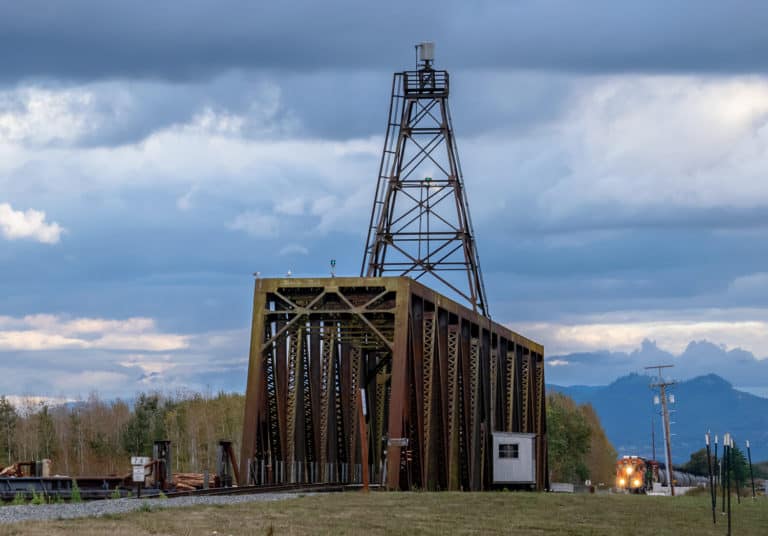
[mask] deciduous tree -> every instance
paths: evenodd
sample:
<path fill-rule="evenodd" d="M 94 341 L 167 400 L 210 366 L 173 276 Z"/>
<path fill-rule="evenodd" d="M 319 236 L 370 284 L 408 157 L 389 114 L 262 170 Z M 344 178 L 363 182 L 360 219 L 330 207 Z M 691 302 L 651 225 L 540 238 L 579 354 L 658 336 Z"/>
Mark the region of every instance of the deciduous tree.
<path fill-rule="evenodd" d="M 550 393 L 547 398 L 547 426 L 549 461 L 552 480 L 577 483 L 585 480 L 589 473 L 585 459 L 590 447 L 590 427 L 582 412 L 578 408 L 572 399 L 560 393 Z"/>

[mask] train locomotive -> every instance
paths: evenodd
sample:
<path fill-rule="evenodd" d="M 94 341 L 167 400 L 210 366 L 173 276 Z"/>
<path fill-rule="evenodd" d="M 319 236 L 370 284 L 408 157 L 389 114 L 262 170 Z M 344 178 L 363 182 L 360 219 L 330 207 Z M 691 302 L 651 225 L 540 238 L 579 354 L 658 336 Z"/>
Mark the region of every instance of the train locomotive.
<path fill-rule="evenodd" d="M 658 481 L 658 463 L 636 456 L 624 456 L 616 462 L 616 489 L 633 493 L 642 493 L 651 488 L 654 481 Z"/>
<path fill-rule="evenodd" d="M 657 483 L 665 487 L 669 485 L 664 464 L 655 460 L 650 460 L 637 456 L 624 456 L 616 462 L 616 477 L 615 488 L 619 491 L 634 493 L 644 493 L 653 489 L 653 484 Z M 692 474 L 672 469 L 672 476 L 673 482 L 676 486 L 691 487 L 702 487 L 708 484 L 707 477 Z"/>

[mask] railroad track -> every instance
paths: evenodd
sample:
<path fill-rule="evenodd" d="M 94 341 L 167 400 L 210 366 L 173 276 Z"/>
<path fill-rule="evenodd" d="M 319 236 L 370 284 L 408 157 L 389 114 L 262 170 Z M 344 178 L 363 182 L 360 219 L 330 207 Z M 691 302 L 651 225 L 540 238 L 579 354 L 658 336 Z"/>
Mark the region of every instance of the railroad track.
<path fill-rule="evenodd" d="M 201 489 L 182 491 L 163 491 L 162 496 L 169 498 L 184 497 L 226 496 L 277 493 L 304 493 L 337 492 L 358 489 L 362 486 L 358 484 L 324 483 L 298 483 L 285 484 L 257 485 L 234 487 Z M 36 492 L 47 500 L 54 498 L 69 500 L 72 495 L 72 478 L 66 477 L 36 478 L 38 477 L 0 479 L 0 502 L 9 502 L 20 495 L 26 500 L 31 500 Z M 114 497 L 115 493 L 119 493 L 121 498 L 127 498 L 132 491 L 134 497 L 139 498 L 134 488 L 124 485 L 124 479 L 108 477 L 104 479 L 92 478 L 90 480 L 78 479 L 86 485 L 81 484 L 79 493 L 83 501 L 102 500 Z M 156 498 L 161 496 L 160 489 L 151 488 L 142 490 L 140 498 Z"/>
<path fill-rule="evenodd" d="M 325 483 L 309 484 L 305 483 L 295 484 L 280 484 L 247 486 L 224 488 L 214 488 L 184 491 L 168 492 L 164 494 L 167 498 L 197 496 L 216 496 L 239 495 L 266 493 L 298 493 L 339 492 L 353 489 L 357 489 L 361 486 L 352 484 L 333 484 Z M 142 493 L 142 497 L 156 497 L 160 494 L 152 490 L 148 493 Z"/>

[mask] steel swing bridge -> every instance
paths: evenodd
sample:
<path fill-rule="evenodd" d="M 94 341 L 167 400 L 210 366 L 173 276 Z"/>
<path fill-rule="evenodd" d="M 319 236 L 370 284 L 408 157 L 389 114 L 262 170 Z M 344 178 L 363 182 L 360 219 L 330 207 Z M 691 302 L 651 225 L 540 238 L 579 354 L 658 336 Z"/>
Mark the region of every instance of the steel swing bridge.
<path fill-rule="evenodd" d="M 433 44 L 420 44 L 418 69 L 394 73 L 386 133 L 360 277 L 256 279 L 240 470 L 245 485 L 360 483 L 364 472 L 389 489 L 482 490 L 492 488 L 492 435 L 501 432 L 529 434 L 533 438 L 534 488 L 543 490 L 547 484 L 547 456 L 543 346 L 491 321 L 448 103 L 450 89 L 448 71 L 433 69 Z M 425 284 L 434 284 L 448 296 Z"/>

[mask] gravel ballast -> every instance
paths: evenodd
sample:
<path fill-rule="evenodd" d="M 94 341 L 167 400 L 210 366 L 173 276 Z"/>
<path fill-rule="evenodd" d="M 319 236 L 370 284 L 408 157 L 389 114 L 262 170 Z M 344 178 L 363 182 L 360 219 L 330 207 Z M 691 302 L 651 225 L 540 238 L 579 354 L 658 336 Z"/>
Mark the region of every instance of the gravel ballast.
<path fill-rule="evenodd" d="M 168 508 L 183 507 L 203 505 L 219 505 L 236 504 L 248 502 L 273 501 L 299 497 L 308 494 L 284 493 L 264 493 L 255 495 L 183 497 L 164 499 L 120 499 L 95 501 L 73 504 L 53 504 L 4 506 L 0 507 L 0 524 L 16 523 L 26 521 L 36 521 L 70 519 L 88 517 L 97 517 L 106 515 L 126 513 L 147 509 L 156 510 Z"/>

